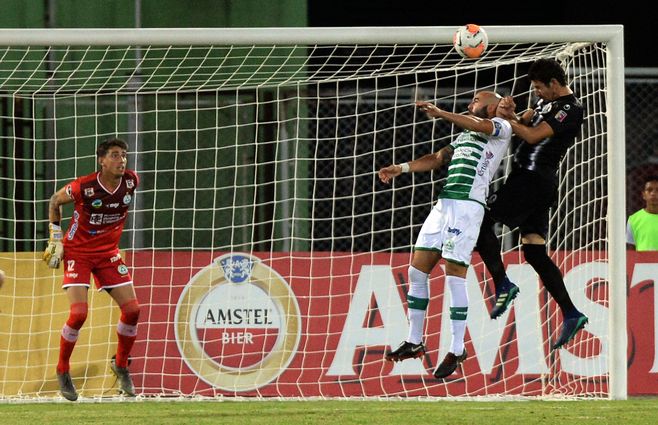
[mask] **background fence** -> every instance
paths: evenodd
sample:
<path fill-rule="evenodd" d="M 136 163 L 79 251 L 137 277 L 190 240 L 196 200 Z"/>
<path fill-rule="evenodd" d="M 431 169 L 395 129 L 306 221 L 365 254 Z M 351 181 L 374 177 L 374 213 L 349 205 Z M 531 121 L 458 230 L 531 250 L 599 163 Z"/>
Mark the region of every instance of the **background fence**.
<path fill-rule="evenodd" d="M 658 68 L 633 68 L 626 70 L 625 96 L 626 120 L 626 136 L 627 202 L 626 209 L 628 215 L 643 207 L 643 203 L 640 192 L 645 178 L 650 175 L 658 175 L 658 120 L 654 117 L 658 106 Z"/>

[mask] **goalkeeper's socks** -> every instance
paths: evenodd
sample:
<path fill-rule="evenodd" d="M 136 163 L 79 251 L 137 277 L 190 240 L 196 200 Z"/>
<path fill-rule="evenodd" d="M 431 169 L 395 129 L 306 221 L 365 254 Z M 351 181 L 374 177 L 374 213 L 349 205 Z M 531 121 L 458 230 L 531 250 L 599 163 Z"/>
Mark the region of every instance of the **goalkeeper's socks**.
<path fill-rule="evenodd" d="M 57 368 L 57 372 L 61 374 L 69 371 L 69 360 L 78 338 L 80 329 L 83 325 L 86 319 L 88 312 L 88 305 L 85 301 L 80 303 L 74 303 L 70 305 L 70 310 L 68 319 L 62 329 L 60 339 L 60 350 Z"/>
<path fill-rule="evenodd" d="M 118 342 L 117 351 L 115 362 L 117 367 L 124 368 L 128 367 L 128 362 L 129 354 L 133 346 L 137 336 L 128 336 L 117 333 L 118 338 Z"/>
<path fill-rule="evenodd" d="M 129 325 L 120 320 L 117 326 L 117 333 L 118 341 L 117 352 L 115 361 L 117 367 L 126 368 L 128 364 L 128 357 L 136 339 L 137 325 Z"/>
<path fill-rule="evenodd" d="M 76 344 L 77 340 L 77 333 L 75 334 L 75 338 L 71 340 L 67 339 L 71 335 L 64 336 L 64 333 L 68 327 L 66 324 L 60 337 L 60 347 L 58 363 L 57 368 L 57 372 L 61 374 L 68 372 L 70 368 L 69 361 L 73 350 Z"/>
<path fill-rule="evenodd" d="M 120 306 L 121 312 L 121 317 L 117 325 L 117 331 L 118 341 L 117 352 L 115 361 L 117 367 L 124 368 L 128 367 L 128 357 L 136 338 L 137 332 L 137 326 L 140 309 L 138 301 L 136 299 L 132 299 Z"/>

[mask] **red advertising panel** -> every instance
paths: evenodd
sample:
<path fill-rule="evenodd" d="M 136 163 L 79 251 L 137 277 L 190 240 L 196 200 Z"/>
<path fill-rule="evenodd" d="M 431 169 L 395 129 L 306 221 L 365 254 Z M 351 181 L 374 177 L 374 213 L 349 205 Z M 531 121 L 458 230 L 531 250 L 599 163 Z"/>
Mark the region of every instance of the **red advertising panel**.
<path fill-rule="evenodd" d="M 517 253 L 505 256 L 509 277 L 522 288 L 510 311 L 498 320 L 489 319 L 493 289 L 482 265 L 470 268 L 468 278 L 469 304 L 466 345 L 469 355 L 462 368 L 445 380 L 434 379 L 431 372 L 450 347 L 449 296 L 444 291 L 444 273 L 438 266 L 430 281 L 430 300 L 426 321 L 426 356 L 393 364 L 384 360 L 385 350 L 395 347 L 407 337 L 406 301 L 408 254 L 364 253 L 277 253 L 177 252 L 137 251 L 127 255 L 142 308 L 138 340 L 133 351 L 133 370 L 135 382 L 146 394 L 305 397 L 363 396 L 532 395 L 554 393 L 599 395 L 607 392 L 608 303 L 605 256 L 585 252 L 552 253 L 565 275 L 565 282 L 576 306 L 590 318 L 590 323 L 565 349 L 550 351 L 550 344 L 560 332 L 561 315 L 529 265 Z M 658 254 L 628 253 L 628 285 L 629 394 L 658 394 L 654 286 L 658 270 Z"/>

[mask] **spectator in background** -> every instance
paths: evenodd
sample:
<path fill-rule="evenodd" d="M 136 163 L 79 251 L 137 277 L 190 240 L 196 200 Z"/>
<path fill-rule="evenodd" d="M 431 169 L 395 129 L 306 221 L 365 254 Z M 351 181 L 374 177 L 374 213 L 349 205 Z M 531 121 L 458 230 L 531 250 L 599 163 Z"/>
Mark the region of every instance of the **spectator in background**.
<path fill-rule="evenodd" d="M 645 203 L 643 197 L 644 186 L 649 176 L 658 176 L 658 144 L 653 149 L 653 151 L 647 151 L 639 149 L 639 156 L 644 160 L 629 168 L 627 176 L 627 209 L 626 211 L 629 216 L 640 209 L 644 207 Z M 653 139 L 658 138 L 658 133 Z"/>
<path fill-rule="evenodd" d="M 658 251 L 658 175 L 654 175 L 646 178 L 644 187 L 641 193 L 645 204 L 645 207 L 637 211 L 629 217 L 627 223 L 626 236 L 628 247 L 639 251 Z"/>

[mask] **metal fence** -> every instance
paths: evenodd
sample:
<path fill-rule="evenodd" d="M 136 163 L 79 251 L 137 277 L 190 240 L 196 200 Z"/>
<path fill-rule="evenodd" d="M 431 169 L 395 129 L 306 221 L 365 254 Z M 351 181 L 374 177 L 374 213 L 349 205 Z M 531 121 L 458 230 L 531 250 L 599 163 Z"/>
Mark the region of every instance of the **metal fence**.
<path fill-rule="evenodd" d="M 641 192 L 644 181 L 649 175 L 658 175 L 658 121 L 654 115 L 658 108 L 658 68 L 627 68 L 626 73 L 625 93 L 626 121 L 626 135 L 627 203 L 627 214 L 631 214 L 644 206 L 641 196 Z"/>

